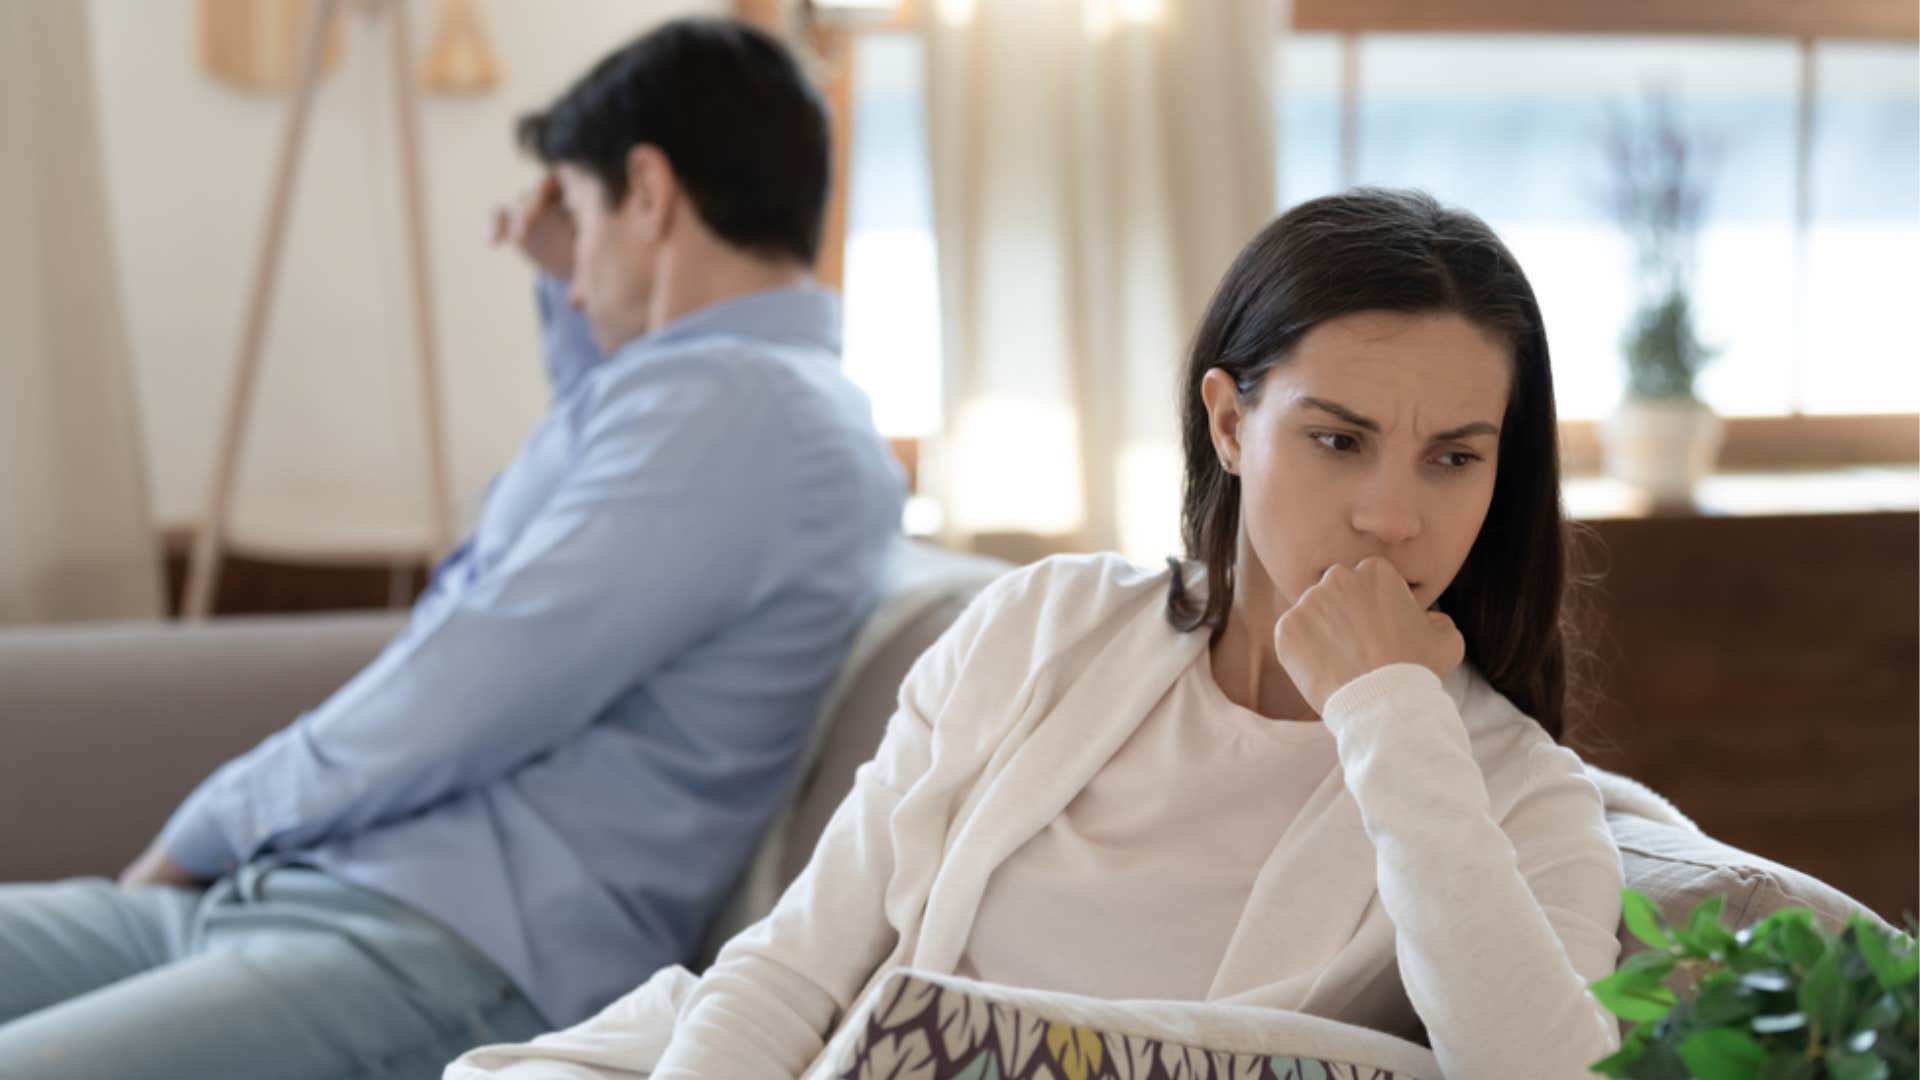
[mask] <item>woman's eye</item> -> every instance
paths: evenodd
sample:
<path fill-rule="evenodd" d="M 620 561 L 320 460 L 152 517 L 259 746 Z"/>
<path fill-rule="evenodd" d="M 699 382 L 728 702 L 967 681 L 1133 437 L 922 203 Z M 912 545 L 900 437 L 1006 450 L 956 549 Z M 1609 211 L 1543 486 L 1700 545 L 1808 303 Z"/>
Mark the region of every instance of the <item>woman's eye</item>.
<path fill-rule="evenodd" d="M 1310 435 L 1314 440 L 1328 450 L 1338 453 L 1346 453 L 1357 449 L 1358 441 L 1354 436 L 1348 434 L 1335 432 L 1321 432 Z"/>
<path fill-rule="evenodd" d="M 1436 459 L 1444 468 L 1453 469 L 1460 469 L 1480 460 L 1480 455 L 1469 452 L 1459 451 L 1450 451 L 1439 454 Z"/>

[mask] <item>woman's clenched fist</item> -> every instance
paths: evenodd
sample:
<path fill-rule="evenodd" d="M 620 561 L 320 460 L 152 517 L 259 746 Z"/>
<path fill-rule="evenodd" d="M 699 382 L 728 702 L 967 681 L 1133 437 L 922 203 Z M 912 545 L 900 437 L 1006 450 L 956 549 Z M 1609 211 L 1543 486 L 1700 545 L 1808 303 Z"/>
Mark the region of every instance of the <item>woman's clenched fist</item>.
<path fill-rule="evenodd" d="M 1421 608 L 1401 576 L 1387 560 L 1373 556 L 1352 567 L 1333 565 L 1277 620 L 1274 643 L 1278 659 L 1310 707 L 1319 714 L 1331 696 L 1350 681 L 1396 662 L 1420 664 L 1444 679 L 1464 658 L 1464 640 L 1448 616 Z"/>

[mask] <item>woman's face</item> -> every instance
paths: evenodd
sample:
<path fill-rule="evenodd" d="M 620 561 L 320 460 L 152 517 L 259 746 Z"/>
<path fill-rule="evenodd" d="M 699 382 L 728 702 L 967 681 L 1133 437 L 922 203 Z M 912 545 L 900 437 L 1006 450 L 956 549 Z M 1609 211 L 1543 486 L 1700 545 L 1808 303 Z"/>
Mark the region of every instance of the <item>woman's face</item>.
<path fill-rule="evenodd" d="M 1287 609 L 1334 564 L 1353 566 L 1369 556 L 1382 556 L 1398 570 L 1423 608 L 1439 599 L 1465 560 L 1486 516 L 1495 484 L 1501 421 L 1506 411 L 1513 361 L 1509 345 L 1455 313 L 1362 312 L 1318 324 L 1300 340 L 1291 358 L 1270 369 L 1253 401 L 1241 401 L 1227 372 L 1214 368 L 1202 383 L 1215 449 L 1241 480 L 1238 588 L 1245 603 L 1247 589 L 1265 590 L 1274 615 Z"/>

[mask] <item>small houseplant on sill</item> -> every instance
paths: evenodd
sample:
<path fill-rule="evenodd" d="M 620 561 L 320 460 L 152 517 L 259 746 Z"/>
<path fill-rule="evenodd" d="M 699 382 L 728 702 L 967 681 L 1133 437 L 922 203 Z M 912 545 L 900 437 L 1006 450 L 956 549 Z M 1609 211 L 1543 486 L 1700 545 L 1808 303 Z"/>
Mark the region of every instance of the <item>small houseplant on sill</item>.
<path fill-rule="evenodd" d="M 1635 308 L 1622 342 L 1628 384 L 1619 407 L 1600 424 L 1607 473 L 1647 494 L 1657 504 L 1687 504 L 1698 481 L 1713 470 L 1725 430 L 1719 418 L 1695 393 L 1696 378 L 1715 353 L 1698 338 L 1690 295 L 1696 241 L 1707 203 L 1708 175 L 1719 152 L 1714 138 L 1682 129 L 1669 94 L 1649 91 L 1643 114 L 1635 116 L 1620 108 L 1611 113 L 1604 141 L 1612 180 L 1604 199 L 1607 212 L 1626 233 L 1633 252 Z"/>
<path fill-rule="evenodd" d="M 1627 929 L 1650 948 L 1627 958 L 1616 973 L 1592 984 L 1595 996 L 1620 1018 L 1636 1022 L 1619 1052 L 1590 1066 L 1599 1075 L 1647 1080 L 1908 1080 L 1916 1076 L 1916 990 L 1920 985 L 1920 964 L 1913 935 L 1888 929 L 1857 911 L 1839 934 L 1823 934 L 1807 909 L 1785 909 L 1738 933 L 1721 923 L 1722 899 L 1710 898 L 1693 911 L 1683 927 L 1669 926 L 1646 896 L 1626 889 L 1623 906 Z"/>

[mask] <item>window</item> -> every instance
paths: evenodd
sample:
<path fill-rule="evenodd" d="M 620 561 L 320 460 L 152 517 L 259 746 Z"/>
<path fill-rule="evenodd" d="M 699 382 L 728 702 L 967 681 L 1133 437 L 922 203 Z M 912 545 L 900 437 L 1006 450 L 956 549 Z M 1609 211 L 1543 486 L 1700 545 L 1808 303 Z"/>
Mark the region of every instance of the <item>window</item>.
<path fill-rule="evenodd" d="M 1920 291 L 1920 209 L 1920 50 L 1908 41 L 1799 40 L 1787 37 L 1559 33 L 1552 35 L 1306 32 L 1277 38 L 1278 191 L 1282 207 L 1356 182 L 1416 186 L 1480 213 L 1510 242 L 1537 289 L 1549 327 L 1562 418 L 1578 421 L 1606 415 L 1621 392 L 1619 341 L 1632 303 L 1626 242 L 1598 206 L 1607 164 L 1599 143 L 1608 103 L 1635 107 L 1649 85 L 1672 90 L 1685 123 L 1725 141 L 1694 278 L 1702 337 L 1721 351 L 1700 382 L 1703 397 L 1726 416 L 1748 418 L 1920 412 L 1920 342 L 1910 310 Z M 941 425 L 938 291 L 927 158 L 921 44 L 896 15 L 886 26 L 853 34 L 854 114 L 846 263 L 848 372 L 871 393 L 882 432 L 901 439 L 937 435 Z M 1813 456 L 1832 461 L 1912 441 L 1897 425 L 1857 439 L 1828 423 Z M 1791 456 L 1803 438 L 1764 425 L 1753 429 Z M 1758 456 L 1730 445 L 1727 461 L 1751 465 Z"/>
<path fill-rule="evenodd" d="M 844 362 L 850 378 L 866 390 L 874 403 L 876 426 L 890 438 L 923 438 L 939 432 L 941 421 L 940 322 L 920 40 L 911 33 L 861 34 L 853 43 L 854 95 L 845 274 Z"/>
<path fill-rule="evenodd" d="M 1608 103 L 1635 107 L 1648 86 L 1674 93 L 1684 125 L 1720 140 L 1721 157 L 1700 242 L 1695 287 L 1703 338 L 1722 352 L 1701 378 L 1701 395 L 1723 415 L 1763 416 L 1805 412 L 1879 412 L 1920 410 L 1920 360 L 1900 296 L 1920 295 L 1910 258 L 1920 225 L 1920 108 L 1914 93 L 1920 53 L 1906 45 L 1825 43 L 1814 51 L 1808 228 L 1797 227 L 1802 54 L 1797 42 L 1766 39 L 1599 36 L 1360 35 L 1350 56 L 1340 34 L 1303 34 L 1282 40 L 1280 63 L 1280 189 L 1285 205 L 1356 182 L 1418 187 L 1482 214 L 1503 235 L 1529 273 L 1546 315 L 1562 417 L 1577 420 L 1605 415 L 1621 391 L 1618 343 L 1632 304 L 1626 243 L 1597 204 L 1608 166 L 1599 145 Z M 1353 64 L 1352 146 L 1341 144 L 1347 63 Z"/>
<path fill-rule="evenodd" d="M 1807 412 L 1819 413 L 1920 411 L 1920 348 L 1916 348 L 1913 309 L 1920 288 L 1920 100 L 1920 51 L 1909 44 L 1826 42 L 1815 47 L 1816 86 L 1811 159 L 1811 225 L 1808 238 L 1805 357 L 1795 397 Z"/>

